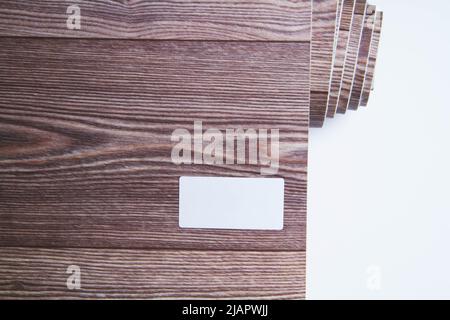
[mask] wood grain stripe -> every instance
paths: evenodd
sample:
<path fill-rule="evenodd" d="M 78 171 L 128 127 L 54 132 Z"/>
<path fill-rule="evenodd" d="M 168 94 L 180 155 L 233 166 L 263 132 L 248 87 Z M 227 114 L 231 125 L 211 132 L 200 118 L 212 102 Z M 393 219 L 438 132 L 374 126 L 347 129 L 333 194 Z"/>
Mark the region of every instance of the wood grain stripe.
<path fill-rule="evenodd" d="M 369 55 L 370 47 L 371 40 L 375 25 L 376 6 L 368 5 L 367 11 L 364 24 L 363 32 L 360 45 L 358 56 L 357 64 L 350 97 L 348 108 L 352 110 L 356 110 L 358 109 L 361 96 L 364 79 L 366 72 Z"/>
<path fill-rule="evenodd" d="M 312 48 L 315 65 L 311 72 L 311 0 L 220 1 L 216 0 L 176 1 L 108 0 L 79 0 L 74 3 L 81 9 L 81 30 L 69 30 L 66 24 L 70 2 L 61 0 L 4 0 L 0 5 L 0 299 L 115 299 L 119 298 L 168 299 L 300 299 L 305 297 L 305 281 L 307 157 L 310 102 L 313 92 L 326 92 L 321 79 L 329 78 L 336 19 L 336 0 L 315 0 L 317 16 L 315 21 L 317 42 Z M 188 129 L 192 134 L 194 121 L 203 121 L 203 129 L 278 129 L 280 133 L 279 170 L 275 176 L 285 178 L 284 230 L 280 231 L 209 230 L 183 229 L 178 228 L 178 178 L 185 175 L 197 176 L 261 177 L 262 164 L 175 165 L 171 159 L 172 146 L 171 135 L 175 129 Z M 81 269 L 81 290 L 69 290 L 66 285 L 68 265 L 78 265 Z"/>
<path fill-rule="evenodd" d="M 327 105 L 328 94 L 334 51 L 335 34 L 337 22 L 337 0 L 313 0 L 313 18 L 311 50 L 311 96 L 310 119 L 310 125 L 313 127 L 321 127 L 324 123 Z"/>
<path fill-rule="evenodd" d="M 371 90 L 373 89 L 373 84 L 374 74 L 375 70 L 379 44 L 381 33 L 383 18 L 383 12 L 377 12 L 376 22 L 375 29 L 373 34 L 369 56 L 368 66 L 362 92 L 360 104 L 362 106 L 367 106 Z"/>
<path fill-rule="evenodd" d="M 305 252 L 262 252 L 186 251 L 164 251 L 93 249 L 48 249 L 0 248 L 0 299 L 154 299 L 301 299 L 305 297 Z M 65 273 L 70 265 L 80 266 L 81 289 L 69 290 L 65 284 L 70 274 Z"/>
<path fill-rule="evenodd" d="M 311 41 L 311 0 L 264 0 L 260 1 L 242 0 L 197 0 L 193 1 L 183 0 L 168 1 L 142 0 L 124 0 L 120 1 L 104 0 L 80 0 L 73 2 L 58 0 L 31 1 L 27 0 L 1 0 L 0 5 L 0 36 L 41 37 L 96 38 L 150 39 L 161 40 L 247 40 L 280 41 Z M 68 30 L 66 22 L 70 15 L 66 12 L 71 4 L 77 4 L 81 11 L 81 28 L 77 30 Z"/>
<path fill-rule="evenodd" d="M 306 181 L 309 105 L 309 44 L 301 42 L 213 42 L 53 39 L 1 38 L 0 43 L 0 155 L 0 246 L 9 246 L 218 249 L 275 250 L 305 250 L 306 226 Z M 181 230 L 178 226 L 178 178 L 184 175 L 261 177 L 261 165 L 184 165 L 174 165 L 171 160 L 171 134 L 175 129 L 186 128 L 192 133 L 194 120 L 204 121 L 203 129 L 216 128 L 223 131 L 228 128 L 280 129 L 280 166 L 277 176 L 285 178 L 285 227 L 283 231 L 245 231 Z"/>
<path fill-rule="evenodd" d="M 343 6 L 344 0 L 340 0 L 338 1 L 337 10 L 337 18 L 335 27 L 334 42 L 333 51 L 333 55 L 332 68 L 334 65 L 336 52 L 338 44 L 338 40 L 340 27 L 343 11 Z M 331 70 L 331 74 L 332 76 L 332 71 L 334 70 Z M 330 83 L 331 81 L 331 76 L 330 78 Z"/>
<path fill-rule="evenodd" d="M 350 33 L 349 43 L 347 49 L 341 85 L 339 93 L 337 108 L 337 113 L 344 113 L 347 111 L 351 89 L 353 85 L 357 63 L 358 54 L 362 36 L 363 28 L 367 7 L 367 0 L 356 0 L 355 8 L 355 12 Z"/>
<path fill-rule="evenodd" d="M 338 38 L 340 26 L 341 21 L 342 17 L 343 7 L 344 0 L 339 0 L 337 6 L 337 21 L 335 30 L 334 49 L 335 51 L 337 48 Z"/>
<path fill-rule="evenodd" d="M 337 45 L 329 91 L 327 113 L 327 117 L 334 117 L 337 107 L 338 98 L 342 80 L 344 65 L 350 34 L 350 30 L 354 13 L 355 5 L 355 0 L 344 0 L 343 3 L 342 12 L 337 42 Z"/>

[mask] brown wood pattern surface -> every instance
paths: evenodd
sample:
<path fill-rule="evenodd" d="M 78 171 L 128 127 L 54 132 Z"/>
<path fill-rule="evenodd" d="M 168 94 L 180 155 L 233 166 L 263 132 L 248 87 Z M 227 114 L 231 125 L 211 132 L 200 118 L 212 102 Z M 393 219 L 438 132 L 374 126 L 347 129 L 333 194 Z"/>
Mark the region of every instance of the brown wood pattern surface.
<path fill-rule="evenodd" d="M 376 22 L 371 44 L 371 48 L 370 49 L 368 65 L 364 81 L 362 93 L 360 103 L 361 106 L 367 106 L 371 90 L 373 89 L 373 81 L 376 64 L 377 57 L 380 38 L 383 20 L 383 12 L 377 12 Z"/>
<path fill-rule="evenodd" d="M 89 299 L 93 298 L 110 299 L 124 298 L 129 299 L 183 299 L 190 298 L 219 299 L 233 298 L 248 299 L 300 299 L 305 297 L 305 252 L 254 252 L 238 251 L 234 252 L 212 251 L 133 250 L 89 249 L 64 249 L 0 248 L 0 299 L 30 298 L 35 299 Z M 72 265 L 80 266 L 81 289 L 69 290 L 66 285 L 67 268 Z"/>
<path fill-rule="evenodd" d="M 356 0 L 355 5 L 355 9 L 350 34 L 342 76 L 342 80 L 338 98 L 337 109 L 337 113 L 345 113 L 347 110 L 352 86 L 355 75 L 356 66 L 363 28 L 367 7 L 367 0 Z"/>
<path fill-rule="evenodd" d="M 348 108 L 352 110 L 356 110 L 358 109 L 361 96 L 364 79 L 366 72 L 369 55 L 370 47 L 371 40 L 375 25 L 376 11 L 376 6 L 368 5 L 365 19 L 363 31 L 360 44 L 356 69 L 349 101 Z"/>
<path fill-rule="evenodd" d="M 334 39 L 333 56 L 331 71 L 330 77 L 328 85 L 327 101 L 326 108 L 325 117 L 327 117 L 328 109 L 329 105 L 330 93 L 333 75 L 334 70 L 333 69 L 335 65 L 337 49 L 338 49 L 338 43 L 341 21 L 343 13 L 343 8 L 344 0 L 340 0 L 338 1 L 337 12 L 337 21 L 335 31 Z"/>
<path fill-rule="evenodd" d="M 350 33 L 355 6 L 355 0 L 343 0 L 342 15 L 341 14 L 340 24 L 337 41 L 337 45 L 335 55 L 331 81 L 330 83 L 328 100 L 327 117 L 334 117 L 336 111 L 339 93 L 341 85 L 344 65 Z"/>
<path fill-rule="evenodd" d="M 271 43 L 267 42 L 207 42 L 46 39 L 2 38 L 0 42 L 0 138 L 0 246 L 43 246 L 212 249 L 265 249 L 304 250 L 306 223 L 306 175 L 309 107 L 309 44 L 300 42 Z M 259 165 L 176 165 L 171 162 L 171 133 L 178 128 L 192 129 L 194 120 L 203 120 L 205 130 L 212 127 L 221 130 L 229 128 L 280 129 L 280 169 L 278 175 L 285 178 L 285 227 L 283 232 L 179 230 L 178 225 L 178 177 L 185 175 L 261 177 Z"/>
<path fill-rule="evenodd" d="M 141 0 L 79 0 L 72 2 L 61 0 L 44 0 L 40 1 L 18 0 L 1 0 L 0 5 L 0 36 L 91 38 L 122 38 L 168 40 L 252 40 L 275 41 L 309 41 L 311 32 L 311 2 L 303 0 L 264 0 L 260 1 L 242 0 L 196 0 L 192 1 L 182 0 L 169 1 Z M 69 30 L 65 24 L 69 16 L 66 9 L 72 4 L 78 5 L 81 11 L 81 30 Z"/>
<path fill-rule="evenodd" d="M 0 7 L 0 298 L 305 298 L 306 182 L 308 130 L 311 87 L 310 80 L 311 1 L 266 0 L 257 2 L 245 1 L 77 1 L 82 17 L 80 30 L 68 30 L 66 25 L 68 1 L 59 0 L 27 1 L 4 0 Z M 285 227 L 283 231 L 182 230 L 178 226 L 178 178 L 182 175 L 260 177 L 261 165 L 175 165 L 170 161 L 171 146 L 170 135 L 174 129 L 185 128 L 192 131 L 193 120 L 203 120 L 203 128 L 280 129 L 280 169 L 277 175 L 285 178 Z M 71 264 L 81 265 L 82 290 L 68 292 L 66 268 Z M 319 0 L 323 17 L 320 35 L 326 38 L 330 21 L 329 0 Z"/>
<path fill-rule="evenodd" d="M 338 1 L 337 12 L 337 19 L 335 29 L 334 42 L 333 53 L 333 57 L 332 66 L 334 66 L 335 56 L 337 48 L 339 32 L 341 20 L 342 19 L 343 5 L 344 0 L 340 0 Z M 330 83 L 331 81 L 331 76 L 330 78 Z M 331 72 L 332 74 L 332 69 Z"/>
<path fill-rule="evenodd" d="M 314 127 L 321 127 L 325 120 L 329 87 L 334 51 L 333 51 L 336 26 L 337 24 L 337 0 L 313 0 L 312 42 L 311 43 L 311 96 L 310 119 L 310 125 Z"/>

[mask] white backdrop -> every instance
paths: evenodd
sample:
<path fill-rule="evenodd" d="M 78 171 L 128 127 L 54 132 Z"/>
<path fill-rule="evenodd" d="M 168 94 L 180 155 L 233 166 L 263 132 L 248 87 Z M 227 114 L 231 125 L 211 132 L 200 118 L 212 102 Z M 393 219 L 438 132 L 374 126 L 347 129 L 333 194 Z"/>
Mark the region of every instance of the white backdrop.
<path fill-rule="evenodd" d="M 370 0 L 385 12 L 374 89 L 367 107 L 327 121 L 325 128 L 312 130 L 310 138 L 309 183 L 307 296 L 311 299 L 346 298 L 366 299 L 370 298 L 405 299 L 450 298 L 450 60 L 450 0 Z"/>

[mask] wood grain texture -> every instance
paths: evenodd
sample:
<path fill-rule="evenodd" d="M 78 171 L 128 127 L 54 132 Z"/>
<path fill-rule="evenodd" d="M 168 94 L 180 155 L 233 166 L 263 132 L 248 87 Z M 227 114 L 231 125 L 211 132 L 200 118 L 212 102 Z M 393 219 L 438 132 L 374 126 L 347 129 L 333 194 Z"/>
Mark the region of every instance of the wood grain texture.
<path fill-rule="evenodd" d="M 48 249 L 0 248 L 0 299 L 138 299 L 293 299 L 301 299 L 305 297 L 305 252 L 249 252 L 197 251 L 163 251 L 94 249 Z M 80 266 L 81 290 L 67 290 L 66 282 L 69 275 L 65 272 L 70 265 Z"/>
<path fill-rule="evenodd" d="M 367 106 L 369 99 L 370 93 L 373 88 L 373 82 L 378 52 L 379 43 L 381 34 L 383 18 L 383 12 L 377 12 L 376 22 L 371 44 L 371 48 L 370 49 L 368 65 L 364 82 L 363 87 L 360 104 L 362 106 Z"/>
<path fill-rule="evenodd" d="M 0 5 L 0 36 L 95 38 L 120 38 L 170 40 L 243 40 L 286 41 L 309 41 L 311 37 L 311 0 L 264 0 L 260 1 L 240 0 L 197 0 L 193 1 L 185 0 L 166 1 L 142 0 L 79 0 L 72 2 L 61 0 L 44 0 L 40 1 L 18 0 L 1 0 Z M 72 4 L 78 5 L 81 11 L 81 30 L 68 30 L 66 23 L 69 16 L 66 9 Z"/>
<path fill-rule="evenodd" d="M 338 43 L 338 39 L 340 27 L 341 19 L 342 19 L 343 5 L 344 0 L 340 0 L 338 1 L 337 10 L 337 19 L 335 29 L 334 41 L 333 52 L 333 57 L 332 66 L 334 66 L 335 56 L 337 48 Z M 330 80 L 331 82 L 331 78 L 330 76 Z"/>
<path fill-rule="evenodd" d="M 337 113 L 345 113 L 347 110 L 356 69 L 359 49 L 360 46 L 367 6 L 367 0 L 356 0 L 355 4 L 355 8 L 349 40 L 345 59 L 341 85 L 338 98 L 337 109 Z"/>
<path fill-rule="evenodd" d="M 355 6 L 355 0 L 343 0 L 342 14 L 341 16 L 334 62 L 329 90 L 327 113 L 327 117 L 333 118 L 336 112 L 337 105 L 342 79 L 344 65 L 350 34 Z"/>
<path fill-rule="evenodd" d="M 323 126 L 326 114 L 329 85 L 331 74 L 334 50 L 335 34 L 337 22 L 338 4 L 338 0 L 313 0 L 312 42 L 311 43 L 311 96 L 310 119 L 310 125 L 313 127 L 319 127 Z"/>
<path fill-rule="evenodd" d="M 309 113 L 312 91 L 310 78 L 311 0 L 269 0 L 257 1 L 181 0 L 169 1 L 115 0 L 41 1 L 5 0 L 0 2 L 0 299 L 91 299 L 96 298 L 193 299 L 272 299 L 305 298 L 306 203 L 306 181 Z M 194 121 L 203 121 L 203 129 L 280 129 L 280 169 L 276 176 L 285 178 L 284 230 L 280 231 L 248 231 L 180 229 L 178 225 L 178 180 L 180 176 L 260 177 L 261 165 L 174 165 L 170 158 L 173 145 L 171 134 L 176 129 L 187 129 L 192 133 Z M 317 0 L 315 60 L 317 81 L 333 53 L 327 47 L 335 41 L 329 37 L 334 14 L 329 7 L 334 0 Z M 81 267 L 81 290 L 67 290 L 67 267 L 74 264 Z M 81 10 L 81 30 L 69 30 L 66 25 L 68 6 L 75 3 Z"/>
<path fill-rule="evenodd" d="M 279 250 L 306 250 L 306 181 L 309 105 L 309 43 L 297 42 L 272 43 L 266 42 L 211 42 L 56 39 L 1 38 L 0 46 L 0 246 L 85 247 Z M 203 121 L 203 129 L 214 128 L 224 130 L 228 128 L 280 129 L 280 168 L 277 176 L 285 178 L 285 227 L 283 231 L 249 231 L 181 230 L 178 226 L 178 180 L 180 176 L 223 176 L 260 177 L 260 165 L 174 165 L 171 160 L 171 134 L 175 129 L 186 128 L 192 133 L 194 120 Z"/>
<path fill-rule="evenodd" d="M 348 107 L 348 109 L 354 110 L 358 109 L 362 91 L 364 79 L 366 72 L 369 55 L 371 41 L 375 25 L 376 11 L 376 6 L 368 5 L 364 23 L 364 26 L 359 49 L 357 62 L 355 74 L 351 91 Z"/>
<path fill-rule="evenodd" d="M 331 71 L 330 77 L 328 85 L 327 100 L 326 106 L 325 117 L 329 117 L 327 115 L 328 111 L 330 95 L 332 81 L 334 68 L 336 59 L 336 55 L 338 47 L 339 40 L 339 36 L 341 21 L 343 13 L 343 8 L 344 0 L 340 0 L 338 1 L 337 10 L 337 19 L 335 29 L 334 41 L 333 50 L 333 55 Z"/>

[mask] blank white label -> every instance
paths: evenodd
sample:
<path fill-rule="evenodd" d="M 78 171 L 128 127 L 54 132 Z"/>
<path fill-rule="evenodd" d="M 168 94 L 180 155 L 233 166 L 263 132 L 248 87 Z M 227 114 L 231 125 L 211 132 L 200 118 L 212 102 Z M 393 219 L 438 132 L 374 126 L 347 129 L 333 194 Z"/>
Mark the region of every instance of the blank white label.
<path fill-rule="evenodd" d="M 283 230 L 284 193 L 284 179 L 278 178 L 236 178 L 214 177 L 181 177 L 179 181 L 179 227 L 184 228 L 258 230 Z"/>

